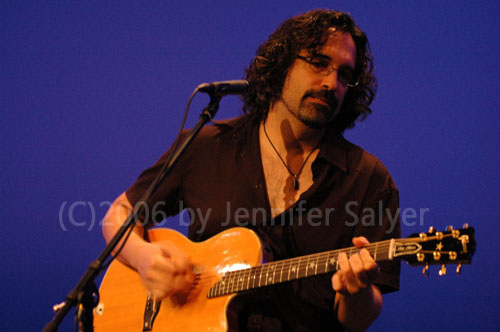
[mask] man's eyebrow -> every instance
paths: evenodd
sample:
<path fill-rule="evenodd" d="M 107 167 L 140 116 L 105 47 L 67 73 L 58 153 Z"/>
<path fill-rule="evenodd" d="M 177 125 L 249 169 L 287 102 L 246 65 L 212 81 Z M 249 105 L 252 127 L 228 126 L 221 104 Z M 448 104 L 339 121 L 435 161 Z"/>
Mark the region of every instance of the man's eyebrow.
<path fill-rule="evenodd" d="M 317 58 L 326 60 L 331 61 L 332 59 L 331 57 L 325 54 L 316 52 L 312 52 L 311 55 L 312 58 Z M 351 70 L 355 70 L 355 68 L 350 66 L 351 65 L 346 65 L 343 67 L 347 67 L 351 69 Z"/>
<path fill-rule="evenodd" d="M 327 55 L 322 53 L 312 52 L 311 55 L 312 57 L 317 58 L 321 58 L 327 60 L 332 60 L 330 56 Z"/>

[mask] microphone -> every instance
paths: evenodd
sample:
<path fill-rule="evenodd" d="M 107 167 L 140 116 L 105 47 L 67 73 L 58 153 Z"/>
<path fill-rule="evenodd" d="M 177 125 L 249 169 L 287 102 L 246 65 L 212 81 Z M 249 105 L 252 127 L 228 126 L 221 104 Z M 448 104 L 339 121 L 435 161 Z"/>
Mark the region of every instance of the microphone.
<path fill-rule="evenodd" d="M 205 83 L 201 84 L 197 87 L 198 91 L 204 92 L 210 94 L 214 94 L 219 96 L 245 94 L 248 89 L 248 81 L 244 80 L 231 80 L 229 81 L 222 81 L 209 83 Z"/>

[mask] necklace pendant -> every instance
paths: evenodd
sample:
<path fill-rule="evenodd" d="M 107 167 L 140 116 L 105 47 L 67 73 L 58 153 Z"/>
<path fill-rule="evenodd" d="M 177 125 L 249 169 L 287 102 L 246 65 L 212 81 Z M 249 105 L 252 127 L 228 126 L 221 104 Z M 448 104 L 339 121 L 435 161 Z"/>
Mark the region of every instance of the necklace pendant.
<path fill-rule="evenodd" d="M 293 183 L 294 190 L 298 190 L 299 188 L 299 182 L 296 176 L 294 176 L 294 185 Z"/>

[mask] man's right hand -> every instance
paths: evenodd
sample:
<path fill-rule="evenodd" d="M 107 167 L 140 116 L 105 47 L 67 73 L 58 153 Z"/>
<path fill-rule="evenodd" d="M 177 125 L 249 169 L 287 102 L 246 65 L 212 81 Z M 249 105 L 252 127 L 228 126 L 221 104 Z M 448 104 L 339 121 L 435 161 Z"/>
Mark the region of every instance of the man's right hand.
<path fill-rule="evenodd" d="M 187 295 L 194 285 L 195 277 L 193 271 L 193 267 L 187 254 L 171 242 L 167 241 L 162 241 L 150 243 L 144 240 L 143 235 L 145 231 L 144 227 L 138 224 L 135 227 L 117 258 L 123 263 L 136 269 L 141 277 L 143 283 L 154 297 L 159 300 L 172 295 Z M 133 209 L 124 192 L 112 203 L 104 219 L 103 226 L 103 234 L 108 243 L 127 217 Z"/>
<path fill-rule="evenodd" d="M 150 243 L 144 242 L 138 249 L 135 255 L 133 264 L 136 268 L 145 286 L 155 298 L 160 300 L 172 295 L 187 295 L 193 286 L 195 278 L 192 265 L 189 258 L 185 253 L 172 243 L 168 241 L 162 241 L 160 242 Z"/>

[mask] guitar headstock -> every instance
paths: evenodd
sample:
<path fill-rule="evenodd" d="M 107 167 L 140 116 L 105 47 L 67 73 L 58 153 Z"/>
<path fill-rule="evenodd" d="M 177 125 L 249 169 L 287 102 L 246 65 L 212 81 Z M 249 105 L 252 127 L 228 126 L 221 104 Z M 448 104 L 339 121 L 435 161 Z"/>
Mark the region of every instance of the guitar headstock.
<path fill-rule="evenodd" d="M 412 234 L 407 238 L 401 241 L 397 240 L 394 244 L 394 249 L 393 256 L 405 260 L 411 265 L 424 265 L 423 275 L 428 275 L 428 269 L 429 265 L 440 264 L 439 276 L 446 274 L 446 269 L 445 264 L 457 264 L 456 272 L 460 273 L 462 264 L 470 264 L 473 255 L 475 251 L 476 243 L 474 235 L 474 229 L 466 224 L 462 229 L 453 229 L 452 225 L 442 232 L 435 231 L 432 226 L 427 233 Z"/>

